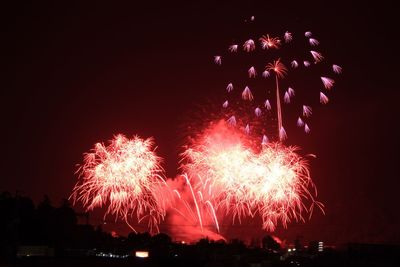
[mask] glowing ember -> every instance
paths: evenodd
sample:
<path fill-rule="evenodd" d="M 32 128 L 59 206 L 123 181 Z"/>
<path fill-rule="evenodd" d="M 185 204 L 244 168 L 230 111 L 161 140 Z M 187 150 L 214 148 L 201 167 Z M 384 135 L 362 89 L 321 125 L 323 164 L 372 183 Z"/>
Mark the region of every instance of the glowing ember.
<path fill-rule="evenodd" d="M 165 216 L 165 208 L 162 196 L 162 188 L 166 186 L 163 176 L 163 170 L 159 164 L 161 160 L 152 149 L 153 145 L 152 139 L 148 139 L 144 140 L 136 136 L 130 140 L 121 134 L 114 137 L 107 146 L 101 143 L 96 144 L 91 152 L 85 154 L 84 162 L 78 171 L 80 174 L 80 179 L 76 185 L 71 196 L 74 201 L 80 201 L 88 211 L 96 207 L 108 206 L 105 215 L 110 213 L 125 220 L 128 225 L 134 230 L 130 225 L 128 221 L 129 216 L 135 214 L 138 221 L 142 220 L 145 216 L 149 218 L 149 227 L 152 229 L 157 226 L 159 220 Z"/>

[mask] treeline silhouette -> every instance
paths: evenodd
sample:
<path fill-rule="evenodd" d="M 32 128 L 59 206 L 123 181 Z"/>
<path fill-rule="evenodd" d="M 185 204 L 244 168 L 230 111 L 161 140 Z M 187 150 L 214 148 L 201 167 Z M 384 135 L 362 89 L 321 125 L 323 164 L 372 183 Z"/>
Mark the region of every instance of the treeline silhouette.
<path fill-rule="evenodd" d="M 193 244 L 189 245 L 173 241 L 167 234 L 161 233 L 152 236 L 148 233 L 131 233 L 126 237 L 113 237 L 110 233 L 104 232 L 100 226 L 93 226 L 86 223 L 78 223 L 78 215 L 71 206 L 68 200 L 64 199 L 58 206 L 54 206 L 46 195 L 37 206 L 30 198 L 17 194 L 13 195 L 8 192 L 1 192 L 0 197 L 0 254 L 1 258 L 0 265 L 4 262 L 13 263 L 14 266 L 158 266 L 249 266 L 254 263 L 258 266 L 384 266 L 398 266 L 400 251 L 400 246 L 393 246 L 362 244 L 351 244 L 344 250 L 337 250 L 327 249 L 322 253 L 318 251 L 318 242 L 312 242 L 306 247 L 302 245 L 299 238 L 295 240 L 291 250 L 281 247 L 271 236 L 266 234 L 261 240 L 261 244 L 250 247 L 246 246 L 241 240 L 235 239 L 228 242 L 221 240 L 215 241 L 204 238 Z M 23 246 L 51 248 L 54 253 L 49 257 L 16 257 Z M 134 257 L 134 252 L 138 250 L 148 251 L 151 256 L 146 262 Z M 122 255 L 131 257 L 115 259 L 101 258 L 103 253 L 112 253 L 112 255 Z"/>
<path fill-rule="evenodd" d="M 110 233 L 104 232 L 100 226 L 94 226 L 87 224 L 78 224 L 78 219 L 76 213 L 67 199 L 63 199 L 60 205 L 55 207 L 47 196 L 36 206 L 30 198 L 23 196 L 17 194 L 13 195 L 8 192 L 2 192 L 0 195 L 0 211 L 2 218 L 0 221 L 0 238 L 1 252 L 2 256 L 10 257 L 15 255 L 19 246 L 47 246 L 55 249 L 55 255 L 65 255 L 72 249 L 91 250 L 95 249 L 99 251 L 122 253 L 130 253 L 135 250 L 142 249 L 152 249 L 152 255 L 170 252 L 172 242 L 171 237 L 166 234 L 162 233 L 152 236 L 148 233 L 131 233 L 126 237 L 113 237 Z M 280 247 L 271 236 L 266 236 L 262 241 L 264 248 L 271 250 L 279 250 Z M 204 246 L 206 244 L 216 247 L 220 247 L 227 244 L 222 240 L 214 242 L 207 239 L 199 240 L 199 246 Z M 239 240 L 232 240 L 228 245 L 234 250 L 246 249 L 244 243 Z"/>
<path fill-rule="evenodd" d="M 64 248 L 90 248 L 97 247 L 101 248 L 112 244 L 114 240 L 111 235 L 102 231 L 100 227 L 95 228 L 90 225 L 78 225 L 75 211 L 72 209 L 68 200 L 64 199 L 59 207 L 54 207 L 47 195 L 36 207 L 30 198 L 18 195 L 13 196 L 8 192 L 2 192 L 0 195 L 0 215 L 1 213 L 0 228 L 1 252 L 3 256 L 8 256 L 15 255 L 18 247 L 22 245 L 39 245 L 48 246 L 54 248 L 56 253 L 60 253 Z"/>

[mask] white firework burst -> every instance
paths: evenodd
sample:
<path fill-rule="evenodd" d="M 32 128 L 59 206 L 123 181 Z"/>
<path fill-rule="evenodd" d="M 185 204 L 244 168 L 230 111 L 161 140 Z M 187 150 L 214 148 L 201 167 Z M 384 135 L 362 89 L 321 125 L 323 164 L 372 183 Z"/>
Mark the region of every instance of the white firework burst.
<path fill-rule="evenodd" d="M 227 100 L 223 103 L 222 107 L 223 105 L 223 108 L 227 108 L 229 104 L 228 100 Z"/>
<path fill-rule="evenodd" d="M 258 107 L 255 109 L 255 115 L 258 117 L 260 117 L 262 113 L 261 109 Z"/>
<path fill-rule="evenodd" d="M 309 31 L 305 32 L 305 34 L 306 37 L 311 37 L 312 35 L 313 34 Z"/>
<path fill-rule="evenodd" d="M 293 68 L 297 68 L 298 66 L 298 62 L 295 60 L 294 59 L 291 63 L 291 67 Z"/>
<path fill-rule="evenodd" d="M 309 67 L 311 65 L 309 61 L 305 60 L 304 62 L 303 60 L 303 63 L 305 67 Z"/>

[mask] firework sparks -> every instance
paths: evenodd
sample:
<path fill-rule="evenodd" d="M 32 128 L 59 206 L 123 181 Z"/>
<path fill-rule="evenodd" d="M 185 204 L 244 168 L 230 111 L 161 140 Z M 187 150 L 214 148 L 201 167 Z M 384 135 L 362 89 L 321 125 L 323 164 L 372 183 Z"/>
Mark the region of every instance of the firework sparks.
<path fill-rule="evenodd" d="M 231 52 L 237 52 L 238 48 L 238 45 L 236 44 L 232 44 L 234 45 L 229 46 L 228 50 Z"/>
<path fill-rule="evenodd" d="M 253 66 L 249 68 L 248 72 L 249 78 L 255 78 L 257 74 L 257 73 L 254 67 Z"/>
<path fill-rule="evenodd" d="M 321 77 L 321 80 L 325 88 L 328 89 L 328 90 L 332 88 L 334 84 L 334 80 L 330 78 L 326 77 Z"/>
<path fill-rule="evenodd" d="M 281 128 L 280 126 L 279 133 L 279 140 L 282 141 L 288 138 L 287 137 L 286 131 L 283 126 Z"/>
<path fill-rule="evenodd" d="M 268 109 L 266 110 L 271 110 L 271 105 L 268 99 L 266 101 L 265 99 L 264 106 L 266 108 Z"/>
<path fill-rule="evenodd" d="M 324 93 L 320 92 L 320 103 L 323 104 L 327 104 L 329 101 L 329 99 Z"/>
<path fill-rule="evenodd" d="M 280 58 L 276 59 L 266 65 L 260 76 L 267 78 L 274 74 L 275 74 L 275 87 L 276 107 L 276 113 L 278 127 L 276 129 L 279 140 L 282 141 L 284 135 L 286 139 L 286 133 L 284 127 L 283 103 L 288 104 L 297 104 L 294 100 L 295 91 L 289 87 L 287 91 L 280 91 L 279 87 L 280 79 L 284 79 L 289 71 L 283 63 Z M 249 52 L 254 50 L 269 49 L 278 49 L 281 45 L 285 45 L 285 48 L 297 45 L 297 40 L 294 40 L 292 33 L 290 31 L 286 31 L 282 37 L 282 41 L 279 37 L 274 37 L 268 34 L 261 36 L 258 40 L 260 41 L 260 45 L 256 47 L 253 39 L 249 39 L 243 43 L 243 50 Z M 290 55 L 291 59 L 284 56 L 286 55 L 281 55 L 282 59 L 289 62 L 291 71 L 304 65 L 305 69 L 311 67 L 313 63 L 316 64 L 325 60 L 321 53 L 310 48 L 309 52 L 313 58 L 309 57 L 301 59 L 296 56 Z M 258 92 L 254 95 L 255 91 L 246 86 L 241 95 L 242 99 L 252 101 L 258 96 Z M 313 47 L 320 45 L 320 41 L 316 39 L 310 31 L 306 31 L 304 34 L 309 45 Z M 324 87 L 328 90 L 332 88 L 335 82 L 333 79 L 325 77 L 321 77 Z M 257 74 L 255 67 L 248 64 L 251 66 L 247 71 L 247 76 L 250 78 L 256 78 Z M 327 104 L 329 101 L 327 94 L 323 92 L 320 92 L 320 103 Z M 339 65 L 334 64 L 330 66 L 335 74 L 340 74 L 342 69 Z M 307 117 L 311 115 L 311 108 L 306 106 L 305 111 L 303 107 L 303 116 Z M 264 106 L 267 110 L 271 110 L 271 103 L 267 100 L 264 104 Z M 270 96 L 271 92 L 267 87 L 266 93 L 268 98 Z M 295 80 L 297 75 L 302 75 L 301 71 L 292 76 Z M 254 127 L 259 127 L 260 124 L 255 124 Z M 260 103 L 255 103 L 257 107 Z M 269 115 L 265 118 L 269 119 Z M 255 132 L 262 129 L 257 129 Z"/>
<path fill-rule="evenodd" d="M 227 91 L 230 92 L 233 90 L 233 84 L 231 83 L 229 83 L 226 88 Z"/>
<path fill-rule="evenodd" d="M 227 100 L 223 103 L 222 107 L 223 105 L 223 108 L 227 108 L 229 104 L 228 100 Z"/>
<path fill-rule="evenodd" d="M 254 49 L 255 51 L 255 44 L 253 40 L 251 39 L 250 39 L 246 41 L 243 46 L 244 51 L 249 52 L 253 51 Z"/>
<path fill-rule="evenodd" d="M 317 39 L 311 38 L 310 37 L 309 42 L 311 46 L 315 46 L 319 45 L 319 41 Z"/>
<path fill-rule="evenodd" d="M 250 127 L 248 123 L 245 128 L 245 132 L 248 136 L 250 133 Z"/>
<path fill-rule="evenodd" d="M 287 31 L 286 31 L 284 35 L 284 39 L 286 43 L 290 43 L 288 42 L 292 41 L 293 38 L 291 33 Z"/>
<path fill-rule="evenodd" d="M 268 36 L 263 35 L 259 40 L 260 40 L 262 49 L 275 49 L 279 48 L 280 43 L 280 39 L 277 37 L 270 38 L 268 34 L 266 35 Z"/>
<path fill-rule="evenodd" d="M 302 117 L 298 117 L 297 122 L 297 126 L 299 127 L 303 127 L 304 125 L 304 121 L 300 118 Z"/>
<path fill-rule="evenodd" d="M 332 68 L 334 72 L 334 73 L 339 74 L 343 73 L 342 72 L 342 68 L 338 65 L 334 64 L 333 63 Z"/>
<path fill-rule="evenodd" d="M 311 49 L 310 54 L 311 52 L 313 59 L 314 57 L 315 62 L 317 62 L 317 63 L 322 61 L 324 58 L 320 52 L 312 51 Z"/>
<path fill-rule="evenodd" d="M 303 116 L 308 117 L 310 117 L 312 114 L 312 108 L 309 106 L 303 105 Z"/>
<path fill-rule="evenodd" d="M 247 86 L 246 86 L 242 93 L 242 97 L 245 101 L 246 100 L 252 101 L 253 99 L 254 98 L 252 93 L 249 87 Z"/>
<path fill-rule="evenodd" d="M 287 70 L 286 66 L 282 63 L 281 64 L 280 59 L 276 60 L 274 60 L 273 63 L 270 63 L 266 65 L 266 70 L 275 72 L 275 73 L 278 78 L 282 78 L 287 74 Z"/>
<path fill-rule="evenodd" d="M 258 117 L 260 117 L 262 113 L 261 109 L 258 107 L 255 109 L 255 115 Z"/>
<path fill-rule="evenodd" d="M 310 133 L 311 130 L 310 129 L 308 125 L 306 123 L 304 126 L 304 130 L 306 134 L 307 132 L 307 134 Z"/>
<path fill-rule="evenodd" d="M 262 143 L 260 144 L 265 145 L 269 142 L 269 141 L 267 136 L 265 135 L 263 135 L 262 139 Z"/>
<path fill-rule="evenodd" d="M 227 121 L 228 124 L 232 126 L 236 126 L 236 120 L 235 116 L 231 116 Z"/>
<path fill-rule="evenodd" d="M 268 78 L 270 76 L 270 72 L 266 70 L 262 72 L 262 77 L 264 78 Z"/>
<path fill-rule="evenodd" d="M 219 55 L 215 56 L 214 57 L 214 63 L 218 65 L 221 65 L 222 61 L 222 60 L 221 56 L 217 56 Z"/>
<path fill-rule="evenodd" d="M 96 207 L 108 206 L 107 210 L 105 215 L 112 214 L 117 217 L 125 219 L 126 223 L 134 230 L 130 225 L 127 218 L 135 213 L 139 222 L 145 217 L 149 217 L 149 228 L 157 227 L 158 222 L 165 216 L 165 202 L 160 199 L 162 192 L 162 187 L 166 186 L 163 176 L 163 170 L 160 166 L 160 159 L 151 148 L 154 146 L 152 139 L 142 139 L 136 136 L 131 140 L 120 134 L 114 137 L 107 146 L 101 143 L 97 143 L 92 151 L 85 154 L 84 163 L 79 169 L 80 179 L 74 188 L 71 197 L 75 202 L 80 201 L 87 210 L 91 210 Z"/>
<path fill-rule="evenodd" d="M 293 88 L 289 87 L 287 91 L 288 91 L 289 96 L 292 97 L 295 95 L 295 92 Z"/>
<path fill-rule="evenodd" d="M 291 103 L 290 102 L 290 96 L 289 92 L 286 91 L 284 95 L 284 102 L 287 104 Z"/>

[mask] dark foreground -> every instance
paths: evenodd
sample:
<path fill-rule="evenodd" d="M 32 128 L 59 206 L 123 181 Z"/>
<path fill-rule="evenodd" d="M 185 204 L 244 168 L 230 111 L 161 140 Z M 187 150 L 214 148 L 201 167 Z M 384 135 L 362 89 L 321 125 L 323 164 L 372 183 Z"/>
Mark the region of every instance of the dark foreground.
<path fill-rule="evenodd" d="M 240 251 L 228 251 L 222 246 L 215 246 L 210 244 L 206 247 L 199 247 L 196 245 L 189 245 L 181 247 L 179 252 L 175 251 L 172 253 L 144 258 L 140 258 L 130 255 L 123 258 L 111 258 L 95 256 L 63 257 L 58 256 L 44 257 L 19 257 L 7 262 L 3 262 L 0 266 L 22 266 L 20 267 L 41 266 L 45 267 L 50 266 L 96 267 L 155 266 L 188 266 L 192 267 L 213 266 L 240 266 L 259 267 L 280 266 L 284 267 L 289 266 L 319 266 L 323 267 L 327 266 L 352 266 L 356 267 L 360 266 L 400 266 L 400 255 L 398 247 L 376 247 L 372 248 L 364 245 L 362 247 L 350 248 L 346 250 L 330 250 L 315 254 L 311 254 L 304 252 L 273 252 L 258 248 L 247 248 Z"/>

